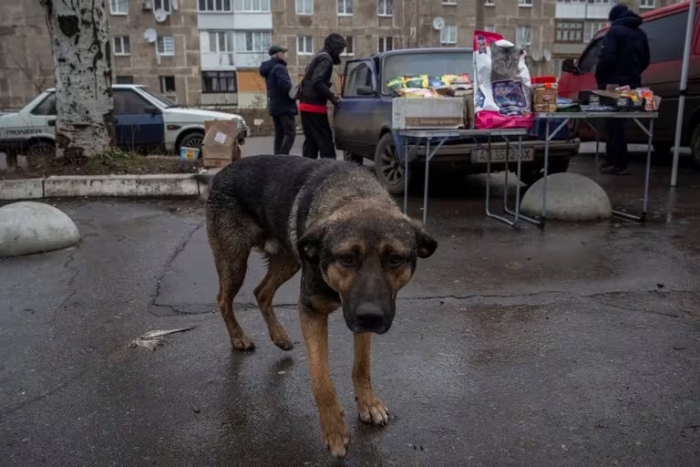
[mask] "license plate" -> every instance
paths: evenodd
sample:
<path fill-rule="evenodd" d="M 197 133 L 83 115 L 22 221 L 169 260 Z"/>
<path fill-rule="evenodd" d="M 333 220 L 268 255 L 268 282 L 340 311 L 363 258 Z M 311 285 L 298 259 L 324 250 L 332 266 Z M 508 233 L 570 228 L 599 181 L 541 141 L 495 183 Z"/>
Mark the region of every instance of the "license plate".
<path fill-rule="evenodd" d="M 508 151 L 505 148 L 491 149 L 491 163 L 505 163 L 508 156 L 508 162 L 517 162 L 517 150 L 513 148 Z M 488 149 L 473 149 L 471 155 L 471 163 L 488 163 Z M 534 148 L 522 148 L 522 161 L 527 162 L 534 161 Z"/>

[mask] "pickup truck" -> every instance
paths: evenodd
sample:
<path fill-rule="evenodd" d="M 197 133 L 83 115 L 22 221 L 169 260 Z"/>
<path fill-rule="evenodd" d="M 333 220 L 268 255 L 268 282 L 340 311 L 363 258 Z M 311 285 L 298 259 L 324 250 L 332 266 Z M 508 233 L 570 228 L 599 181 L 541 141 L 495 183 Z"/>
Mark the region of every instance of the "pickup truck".
<path fill-rule="evenodd" d="M 391 194 L 402 195 L 404 188 L 404 176 L 408 176 L 410 181 L 412 172 L 421 170 L 425 163 L 425 148 L 418 147 L 415 153 L 417 157 L 406 175 L 395 154 L 395 141 L 391 132 L 392 110 L 392 94 L 387 85 L 388 80 L 401 76 L 426 74 L 435 75 L 467 73 L 474 77 L 472 48 L 422 48 L 389 51 L 364 59 L 349 60 L 345 65 L 343 85 L 341 90 L 342 106 L 335 109 L 333 123 L 336 148 L 344 152 L 344 158 L 361 164 L 366 159 L 373 160 L 377 176 Z M 438 167 L 470 173 L 482 173 L 486 171 L 486 161 L 481 151 L 472 151 L 478 147 L 472 140 L 454 139 L 447 142 L 431 160 L 431 168 Z M 541 178 L 544 164 L 544 141 L 535 137 L 528 137 L 523 140 L 524 159 L 522 165 L 522 181 L 529 185 Z M 549 174 L 567 171 L 570 157 L 578 153 L 580 144 L 578 139 L 555 139 L 550 142 L 550 158 L 548 170 Z M 506 144 L 492 138 L 492 153 L 505 152 Z M 492 163 L 492 171 L 504 170 L 506 163 Z M 510 163 L 511 171 L 516 163 Z"/>
<path fill-rule="evenodd" d="M 239 129 L 238 144 L 244 144 L 248 131 L 246 122 L 240 115 L 192 108 L 185 108 L 143 85 L 112 85 L 113 91 L 116 145 L 126 151 L 145 151 L 161 150 L 178 153 L 181 147 L 200 147 L 204 137 L 204 121 L 209 120 L 236 120 Z M 18 153 L 36 156 L 53 156 L 55 152 L 55 130 L 56 112 L 55 89 L 48 89 L 39 95 L 18 112 L 0 115 L 0 152 Z"/>

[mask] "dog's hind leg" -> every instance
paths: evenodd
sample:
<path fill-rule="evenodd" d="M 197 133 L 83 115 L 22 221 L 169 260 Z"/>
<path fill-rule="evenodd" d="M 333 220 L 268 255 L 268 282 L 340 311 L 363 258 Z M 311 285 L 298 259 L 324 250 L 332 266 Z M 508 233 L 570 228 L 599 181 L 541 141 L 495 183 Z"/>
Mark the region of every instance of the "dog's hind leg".
<path fill-rule="evenodd" d="M 282 350 L 292 350 L 293 344 L 284 328 L 279 322 L 277 318 L 272 304 L 275 293 L 281 286 L 295 275 L 299 271 L 300 267 L 296 259 L 283 253 L 280 253 L 270 256 L 267 274 L 258 286 L 255 288 L 254 293 L 267 326 L 271 340 Z"/>

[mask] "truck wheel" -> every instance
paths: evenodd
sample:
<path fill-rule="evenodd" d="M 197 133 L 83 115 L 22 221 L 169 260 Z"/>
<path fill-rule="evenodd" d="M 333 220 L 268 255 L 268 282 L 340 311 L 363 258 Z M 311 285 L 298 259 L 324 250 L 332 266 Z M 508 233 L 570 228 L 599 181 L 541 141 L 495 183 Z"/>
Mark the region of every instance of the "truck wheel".
<path fill-rule="evenodd" d="M 184 147 L 189 148 L 195 148 L 200 149 L 205 135 L 201 132 L 192 132 L 183 137 L 179 144 L 179 146 L 177 149 L 178 156 L 180 152 L 180 148 Z"/>
<path fill-rule="evenodd" d="M 363 156 L 357 154 L 351 153 L 347 151 L 343 151 L 343 158 L 344 160 L 349 162 L 353 162 L 359 165 L 363 165 L 363 160 L 364 160 Z"/>
<path fill-rule="evenodd" d="M 557 158 L 553 160 L 550 160 L 548 168 L 548 175 L 567 172 L 568 170 L 570 160 L 568 156 L 564 158 Z M 523 171 L 521 175 L 521 182 L 525 183 L 529 187 L 543 177 L 543 166 L 534 170 L 527 171 Z"/>
<path fill-rule="evenodd" d="M 28 149 L 28 155 L 33 157 L 44 158 L 50 158 L 55 157 L 56 153 L 55 145 L 47 141 L 40 141 L 42 140 L 31 143 Z"/>
<path fill-rule="evenodd" d="M 398 163 L 395 153 L 395 146 L 393 137 L 391 133 L 386 133 L 380 140 L 375 151 L 375 171 L 378 178 L 391 195 L 400 195 L 404 194 L 405 182 L 404 176 L 409 177 L 410 184 L 410 170 L 406 175 L 403 164 Z"/>
<path fill-rule="evenodd" d="M 700 125 L 695 127 L 691 140 L 691 151 L 693 159 L 696 165 L 700 167 Z"/>

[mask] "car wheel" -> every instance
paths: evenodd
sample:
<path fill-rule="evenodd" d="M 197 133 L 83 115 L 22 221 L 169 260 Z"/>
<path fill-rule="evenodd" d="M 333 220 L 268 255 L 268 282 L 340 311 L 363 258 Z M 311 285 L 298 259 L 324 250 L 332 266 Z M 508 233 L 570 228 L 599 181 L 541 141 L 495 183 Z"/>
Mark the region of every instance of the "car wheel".
<path fill-rule="evenodd" d="M 380 140 L 375 151 L 375 171 L 378 178 L 391 195 L 400 195 L 404 193 L 406 180 L 405 182 L 404 176 L 409 177 L 410 183 L 410 170 L 406 175 L 403 165 L 397 159 L 395 152 L 395 145 L 393 137 L 391 133 L 386 133 Z"/>
<path fill-rule="evenodd" d="M 349 151 L 344 151 L 343 154 L 343 158 L 344 160 L 349 162 L 353 162 L 359 165 L 363 165 L 363 160 L 364 160 L 363 156 L 348 152 Z"/>
<path fill-rule="evenodd" d="M 691 150 L 693 159 L 696 165 L 700 167 L 700 125 L 695 127 L 691 140 Z"/>
<path fill-rule="evenodd" d="M 31 143 L 28 149 L 28 155 L 33 157 L 42 158 L 50 158 L 55 157 L 56 153 L 55 145 L 53 143 L 46 141 L 38 141 Z"/>
<path fill-rule="evenodd" d="M 179 155 L 180 149 L 184 147 L 187 148 L 194 148 L 201 149 L 202 143 L 204 138 L 204 134 L 200 132 L 194 132 L 188 134 L 184 137 L 182 139 L 177 150 Z"/>
<path fill-rule="evenodd" d="M 567 172 L 568 170 L 570 159 L 569 157 L 563 157 L 562 158 L 558 158 L 549 161 L 548 171 L 548 175 Z M 521 177 L 521 182 L 528 186 L 530 186 L 543 177 L 543 167 L 541 167 L 536 169 L 522 172 Z"/>

